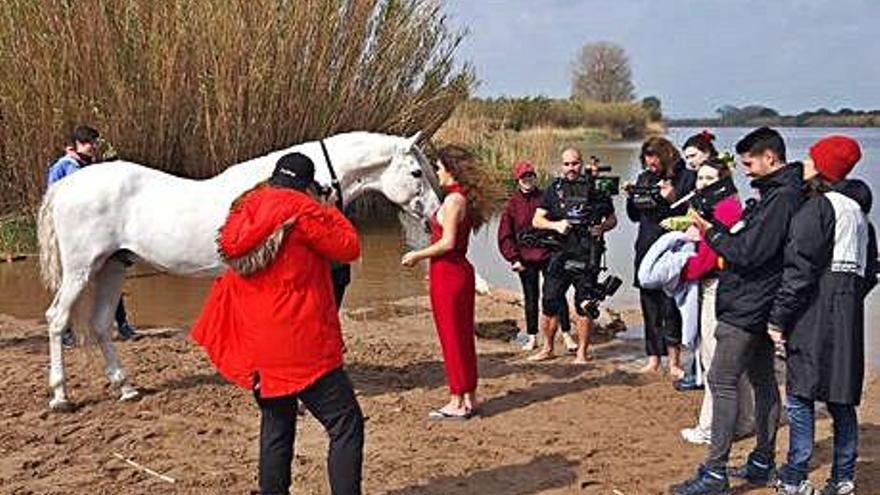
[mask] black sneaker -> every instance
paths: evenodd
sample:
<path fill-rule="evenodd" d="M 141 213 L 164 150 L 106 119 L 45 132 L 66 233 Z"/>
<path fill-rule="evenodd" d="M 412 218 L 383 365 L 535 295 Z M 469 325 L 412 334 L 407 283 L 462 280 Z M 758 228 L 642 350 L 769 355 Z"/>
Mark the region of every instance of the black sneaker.
<path fill-rule="evenodd" d="M 856 495 L 856 487 L 854 481 L 850 480 L 834 481 L 828 480 L 819 493 L 819 495 Z"/>
<path fill-rule="evenodd" d="M 74 348 L 76 344 L 76 339 L 72 328 L 66 328 L 62 333 L 61 340 L 63 348 Z"/>
<path fill-rule="evenodd" d="M 701 390 L 705 389 L 703 385 L 696 382 L 696 378 L 689 375 L 675 381 L 673 385 L 676 390 L 680 392 Z"/>
<path fill-rule="evenodd" d="M 118 326 L 118 333 L 120 340 L 126 341 L 129 340 L 136 340 L 138 336 L 136 330 L 133 326 L 128 323 L 124 323 Z"/>
<path fill-rule="evenodd" d="M 692 478 L 680 484 L 672 486 L 670 492 L 673 495 L 727 495 L 730 493 L 729 482 L 726 474 L 720 473 L 716 473 L 703 466 L 699 466 L 696 475 Z"/>
<path fill-rule="evenodd" d="M 768 486 L 774 478 L 775 472 L 775 465 L 772 463 L 767 463 L 756 458 L 755 454 L 750 454 L 746 463 L 742 466 L 734 470 L 731 474 L 735 477 L 744 480 L 751 485 L 758 486 Z"/>

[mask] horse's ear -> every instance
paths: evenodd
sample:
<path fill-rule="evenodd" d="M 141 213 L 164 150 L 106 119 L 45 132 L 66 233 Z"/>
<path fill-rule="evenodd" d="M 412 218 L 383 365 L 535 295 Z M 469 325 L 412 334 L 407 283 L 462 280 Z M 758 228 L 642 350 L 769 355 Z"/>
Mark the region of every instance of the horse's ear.
<path fill-rule="evenodd" d="M 406 147 L 407 151 L 412 149 L 417 143 L 419 140 L 421 136 L 421 131 L 417 131 L 414 135 L 408 138 L 407 139 Z"/>

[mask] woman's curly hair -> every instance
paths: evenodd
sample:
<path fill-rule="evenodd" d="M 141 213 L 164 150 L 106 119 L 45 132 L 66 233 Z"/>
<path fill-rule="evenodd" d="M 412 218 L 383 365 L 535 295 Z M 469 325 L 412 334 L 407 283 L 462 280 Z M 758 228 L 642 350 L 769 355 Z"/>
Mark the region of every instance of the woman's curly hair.
<path fill-rule="evenodd" d="M 503 189 L 500 184 L 497 175 L 490 170 L 471 151 L 464 147 L 456 145 L 446 145 L 438 150 L 436 156 L 453 178 L 465 189 L 467 202 L 467 213 L 476 231 L 489 220 L 498 202 L 503 195 Z"/>

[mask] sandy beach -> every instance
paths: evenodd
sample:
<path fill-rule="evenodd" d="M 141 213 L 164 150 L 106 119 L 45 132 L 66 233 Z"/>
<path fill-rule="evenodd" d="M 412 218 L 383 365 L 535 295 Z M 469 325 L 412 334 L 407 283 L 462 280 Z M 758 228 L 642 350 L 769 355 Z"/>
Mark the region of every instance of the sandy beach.
<path fill-rule="evenodd" d="M 702 393 L 676 393 L 668 377 L 635 375 L 641 342 L 611 338 L 593 347 L 593 361 L 587 366 L 573 366 L 569 355 L 544 363 L 528 363 L 510 339 L 523 315 L 515 294 L 496 291 L 477 299 L 481 416 L 468 422 L 438 423 L 427 420 L 426 413 L 446 400 L 445 378 L 426 296 L 344 312 L 347 366 L 367 418 L 364 493 L 404 495 L 505 494 L 577 494 L 644 495 L 665 493 L 668 485 L 691 475 L 706 449 L 681 441 L 679 430 L 694 423 Z M 0 316 L 0 492 L 12 494 L 196 494 L 247 493 L 255 489 L 259 415 L 249 391 L 235 388 L 216 375 L 201 350 L 188 339 L 186 328 L 147 328 L 139 341 L 118 345 L 123 361 L 145 395 L 136 403 L 119 403 L 103 378 L 101 354 L 94 347 L 67 351 L 70 393 L 78 408 L 74 413 L 58 414 L 47 412 L 47 346 L 44 323 Z M 326 441 L 322 428 L 308 415 L 300 420 L 293 493 L 328 494 L 325 464 Z M 880 494 L 880 419 L 877 406 L 877 384 L 871 382 L 861 412 L 860 493 Z M 829 470 L 831 447 L 828 418 L 819 420 L 813 481 L 821 484 Z M 754 441 L 750 438 L 736 443 L 732 461 L 741 463 Z M 117 454 L 175 480 L 174 484 L 146 473 L 118 459 Z M 786 451 L 788 429 L 780 429 L 779 462 Z M 637 312 L 622 315 L 627 324 L 639 324 Z M 770 494 L 770 489 L 756 489 L 747 493 Z"/>

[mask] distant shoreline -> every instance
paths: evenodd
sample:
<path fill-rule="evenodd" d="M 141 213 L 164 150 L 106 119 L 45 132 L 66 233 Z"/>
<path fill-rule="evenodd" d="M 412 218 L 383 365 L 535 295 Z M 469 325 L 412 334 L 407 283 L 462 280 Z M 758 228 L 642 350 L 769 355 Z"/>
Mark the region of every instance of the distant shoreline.
<path fill-rule="evenodd" d="M 664 124 L 668 127 L 758 127 L 762 126 L 783 127 L 801 127 L 805 128 L 828 127 L 871 128 L 880 127 L 880 111 L 871 111 L 842 115 L 832 114 L 810 113 L 793 116 L 758 117 L 749 119 L 737 120 L 730 120 L 719 118 L 699 118 L 665 119 Z"/>

